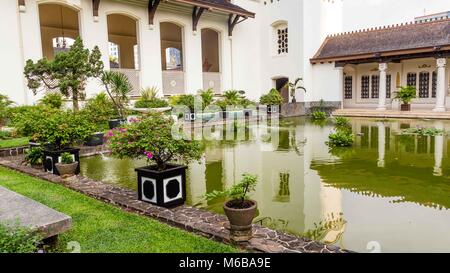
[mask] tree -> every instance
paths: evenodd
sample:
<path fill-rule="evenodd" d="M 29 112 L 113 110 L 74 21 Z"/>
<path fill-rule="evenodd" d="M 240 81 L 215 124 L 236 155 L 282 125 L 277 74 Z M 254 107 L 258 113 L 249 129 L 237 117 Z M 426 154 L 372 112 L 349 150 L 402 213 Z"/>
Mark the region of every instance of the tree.
<path fill-rule="evenodd" d="M 305 91 L 306 93 L 306 88 L 303 87 L 298 84 L 304 79 L 300 78 L 298 78 L 293 82 L 288 82 L 286 85 L 287 89 L 288 87 L 290 91 L 290 95 L 292 98 L 292 102 L 294 103 L 296 102 L 295 95 L 296 90 L 301 89 Z"/>
<path fill-rule="evenodd" d="M 128 78 L 125 74 L 119 72 L 111 71 L 105 71 L 101 73 L 101 81 L 105 88 L 108 95 L 111 99 L 117 112 L 122 119 L 126 113 L 126 105 L 128 102 L 128 95 L 133 91 L 133 87 Z"/>
<path fill-rule="evenodd" d="M 68 51 L 57 53 L 53 61 L 45 58 L 39 60 L 35 63 L 31 60 L 27 60 L 24 72 L 28 87 L 36 94 L 42 88 L 49 90 L 57 90 L 63 95 L 72 99 L 73 103 L 73 111 L 79 111 L 79 100 L 85 98 L 85 87 L 88 79 L 99 77 L 103 71 L 104 65 L 101 59 L 101 53 L 97 46 L 91 51 L 85 48 L 81 39 L 79 36 Z"/>

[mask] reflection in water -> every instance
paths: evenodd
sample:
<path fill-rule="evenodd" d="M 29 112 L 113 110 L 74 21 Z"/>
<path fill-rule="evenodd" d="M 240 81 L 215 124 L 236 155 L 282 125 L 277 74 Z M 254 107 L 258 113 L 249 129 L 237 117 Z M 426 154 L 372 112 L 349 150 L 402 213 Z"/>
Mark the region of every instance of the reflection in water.
<path fill-rule="evenodd" d="M 281 120 L 280 126 L 251 125 L 246 128 L 244 137 L 239 140 L 205 140 L 206 150 L 201 162 L 191 163 L 188 174 L 188 202 L 223 214 L 221 200 L 206 202 L 203 198 L 205 193 L 226 188 L 239 181 L 243 172 L 258 174 L 260 182 L 252 198 L 258 201 L 259 213 L 256 221 L 262 225 L 344 247 L 351 250 L 364 252 L 368 242 L 377 241 L 384 251 L 450 251 L 450 165 L 450 138 L 443 136 L 400 135 L 403 128 L 430 127 L 450 131 L 450 122 L 414 120 L 410 121 L 351 119 L 351 125 L 356 136 L 354 147 L 348 148 L 337 148 L 330 150 L 325 143 L 334 126 L 328 122 L 315 124 L 301 118 Z M 83 159 L 81 166 L 83 175 L 136 190 L 136 175 L 133 168 L 146 165 L 145 161 L 120 160 L 112 158 L 93 157 Z M 279 140 L 275 144 L 269 140 Z"/>

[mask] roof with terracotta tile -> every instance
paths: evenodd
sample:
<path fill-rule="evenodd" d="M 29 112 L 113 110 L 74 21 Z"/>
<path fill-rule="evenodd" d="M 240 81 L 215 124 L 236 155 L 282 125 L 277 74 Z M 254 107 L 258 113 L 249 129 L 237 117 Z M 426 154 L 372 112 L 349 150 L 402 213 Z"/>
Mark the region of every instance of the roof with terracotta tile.
<path fill-rule="evenodd" d="M 444 49 L 450 49 L 450 18 L 445 17 L 440 19 L 431 21 L 413 23 L 409 23 L 392 26 L 382 27 L 366 30 L 362 30 L 333 35 L 327 37 L 318 51 L 311 60 L 312 63 L 332 61 L 341 61 L 349 59 L 367 58 L 376 54 L 381 56 L 395 53 L 400 54 L 414 51 Z"/>

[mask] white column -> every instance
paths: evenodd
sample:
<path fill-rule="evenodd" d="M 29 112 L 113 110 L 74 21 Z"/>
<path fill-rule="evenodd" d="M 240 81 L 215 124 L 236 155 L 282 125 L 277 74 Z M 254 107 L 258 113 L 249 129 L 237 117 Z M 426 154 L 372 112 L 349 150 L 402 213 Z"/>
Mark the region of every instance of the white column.
<path fill-rule="evenodd" d="M 385 139 L 386 141 L 385 132 L 386 132 L 385 128 L 385 124 L 382 122 L 378 122 L 377 127 L 378 125 L 378 159 L 377 166 L 381 168 L 384 168 L 385 166 Z"/>
<path fill-rule="evenodd" d="M 379 100 L 377 110 L 384 111 L 386 110 L 386 71 L 388 67 L 387 63 L 380 63 L 379 66 Z"/>
<path fill-rule="evenodd" d="M 338 72 L 338 88 L 339 100 L 341 104 L 340 108 L 343 109 L 344 99 L 344 67 L 336 67 L 336 69 Z"/>
<path fill-rule="evenodd" d="M 439 135 L 435 136 L 435 144 L 434 151 L 435 163 L 433 171 L 433 175 L 436 176 L 442 176 L 442 164 L 443 156 L 444 140 L 444 136 L 442 135 Z M 444 125 L 442 121 L 437 121 L 435 125 L 436 130 L 437 129 L 442 130 L 444 129 Z"/>
<path fill-rule="evenodd" d="M 432 111 L 439 112 L 446 112 L 445 105 L 446 90 L 445 83 L 445 77 L 446 59 L 444 58 L 440 58 L 438 59 L 437 60 L 437 80 L 436 99 L 436 103 L 435 107 Z"/>

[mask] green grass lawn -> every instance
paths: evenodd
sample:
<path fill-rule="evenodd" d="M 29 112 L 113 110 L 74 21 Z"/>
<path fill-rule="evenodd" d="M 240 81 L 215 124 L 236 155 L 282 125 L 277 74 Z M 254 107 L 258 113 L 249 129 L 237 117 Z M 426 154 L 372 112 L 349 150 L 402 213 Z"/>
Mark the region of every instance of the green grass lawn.
<path fill-rule="evenodd" d="M 56 210 L 71 216 L 73 220 L 73 226 L 71 230 L 61 235 L 58 247 L 58 251 L 66 251 L 67 242 L 75 241 L 80 243 L 82 253 L 88 252 L 103 253 L 130 252 L 143 253 L 164 252 L 162 253 L 197 252 L 209 253 L 214 252 L 237 252 L 238 250 L 230 246 L 212 241 L 202 237 L 180 230 L 146 217 L 126 212 L 121 209 L 86 196 L 56 184 L 51 183 L 0 167 L 0 185 L 42 203 Z"/>
<path fill-rule="evenodd" d="M 28 145 L 29 141 L 30 140 L 26 137 L 21 137 L 23 138 L 16 138 L 0 140 L 0 148 L 8 148 L 24 146 Z"/>

